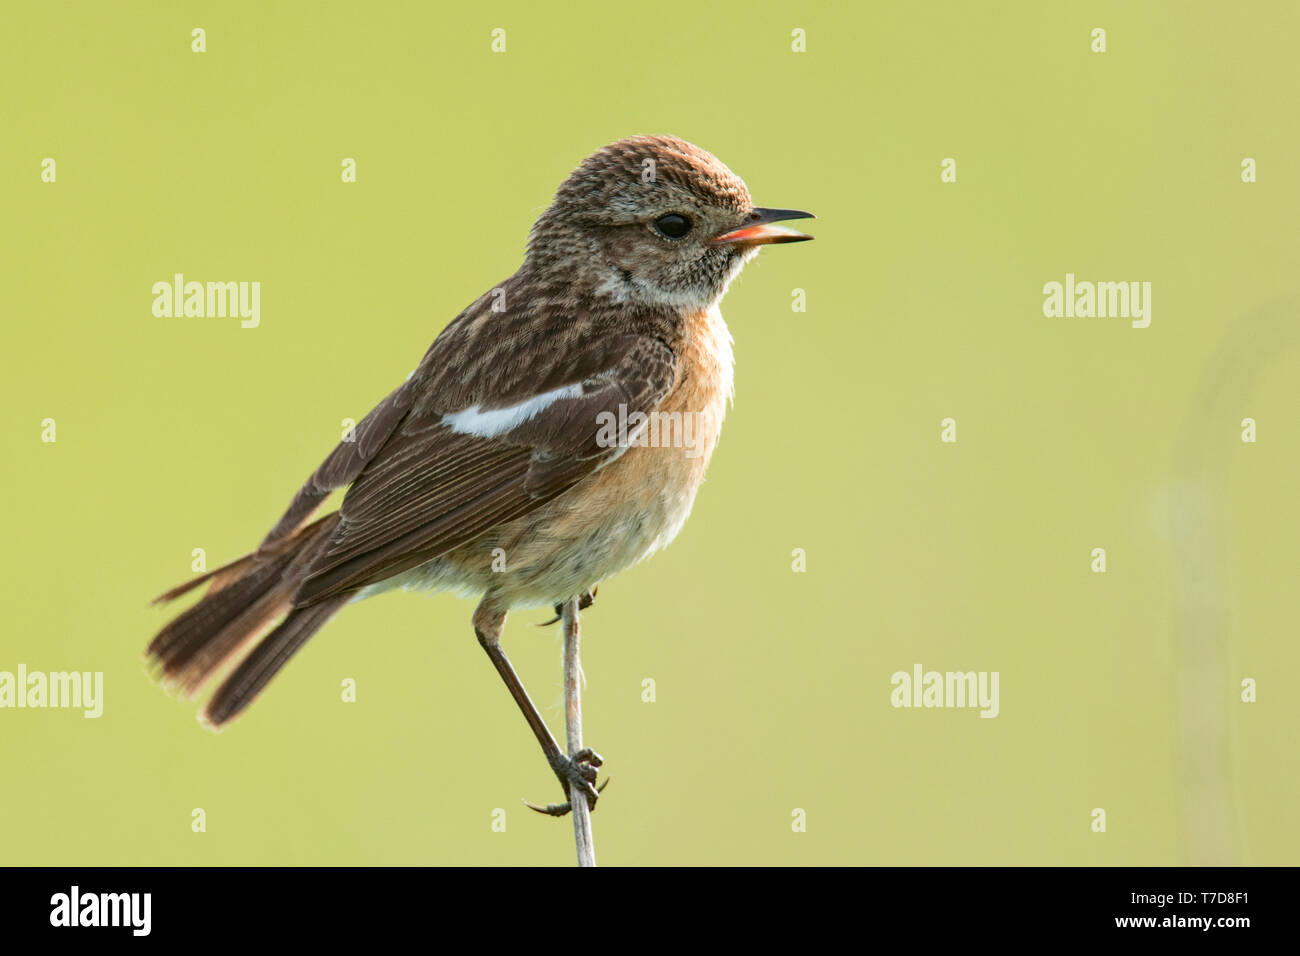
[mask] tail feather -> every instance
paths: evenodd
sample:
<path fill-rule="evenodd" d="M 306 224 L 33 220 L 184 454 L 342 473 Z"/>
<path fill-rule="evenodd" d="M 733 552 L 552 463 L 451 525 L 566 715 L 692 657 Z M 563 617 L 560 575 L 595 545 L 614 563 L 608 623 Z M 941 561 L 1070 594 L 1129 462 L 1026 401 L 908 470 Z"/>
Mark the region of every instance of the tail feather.
<path fill-rule="evenodd" d="M 150 603 L 156 605 L 167 603 L 205 583 L 210 583 L 209 593 L 220 590 L 233 580 L 237 580 L 242 574 L 256 559 L 255 554 L 249 554 L 223 566 L 191 579 L 173 588 L 154 598 Z"/>
<path fill-rule="evenodd" d="M 230 721 L 246 708 L 301 646 L 350 599 L 350 595 L 335 597 L 305 608 L 295 609 L 270 633 L 256 647 L 222 683 L 204 710 L 204 719 L 211 727 L 218 728 Z"/>
<path fill-rule="evenodd" d="M 274 589 L 264 594 L 240 612 L 220 629 L 206 637 L 190 655 L 181 669 L 169 676 L 175 681 L 182 695 L 189 696 L 197 692 L 222 666 L 224 662 L 265 633 L 269 627 L 291 607 L 290 598 L 279 589 Z"/>
<path fill-rule="evenodd" d="M 336 512 L 301 529 L 270 554 L 251 554 L 165 593 L 154 602 L 170 600 L 207 581 L 209 593 L 162 628 L 149 645 L 148 654 L 164 678 L 185 694 L 192 694 L 221 669 L 227 660 L 260 638 L 248 660 L 266 660 L 265 648 L 281 641 L 286 628 L 299 635 L 294 651 L 347 600 L 332 603 L 329 612 L 321 616 L 317 606 L 294 610 L 293 598 L 307 567 L 325 543 L 338 521 Z M 254 695 L 287 659 L 286 653 L 253 690 Z M 277 629 L 262 637 L 275 620 L 288 611 L 288 615 Z M 317 623 L 301 634 L 305 616 Z M 243 708 L 252 697 L 250 693 L 229 716 Z M 218 690 L 219 695 L 231 685 L 229 680 Z M 225 720 L 212 720 L 216 726 Z"/>
<path fill-rule="evenodd" d="M 328 515 L 316 522 L 280 538 L 271 546 L 262 548 L 213 570 L 188 580 L 156 597 L 150 603 L 154 605 L 167 603 L 205 583 L 209 584 L 209 595 L 242 578 L 248 570 L 268 560 L 299 552 L 302 548 L 304 535 L 316 531 L 318 527 L 336 518 L 336 515 Z"/>
<path fill-rule="evenodd" d="M 284 573 L 291 561 L 291 555 L 282 555 L 271 560 L 251 567 L 244 576 L 223 588 L 208 594 L 161 629 L 150 644 L 148 651 L 167 678 L 180 678 L 200 654 L 233 623 L 237 622 L 251 606 L 281 591 Z"/>

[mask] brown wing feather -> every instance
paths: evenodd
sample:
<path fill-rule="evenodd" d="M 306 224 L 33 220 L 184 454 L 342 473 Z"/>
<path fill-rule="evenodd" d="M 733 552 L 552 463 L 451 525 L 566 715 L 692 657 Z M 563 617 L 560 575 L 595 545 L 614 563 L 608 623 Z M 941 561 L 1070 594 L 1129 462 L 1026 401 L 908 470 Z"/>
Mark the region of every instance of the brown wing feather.
<path fill-rule="evenodd" d="M 338 525 L 326 547 L 317 556 L 293 598 L 299 608 L 376 583 L 470 542 L 496 525 L 526 514 L 567 490 L 622 450 L 599 444 L 599 412 L 651 412 L 672 387 L 675 356 L 661 340 L 627 336 L 614 366 L 592 367 L 610 361 L 610 341 L 590 351 L 586 363 L 577 363 L 574 383 L 583 382 L 583 395 L 558 401 L 509 432 L 490 438 L 456 432 L 441 421 L 446 410 L 435 393 L 413 405 L 382 447 L 366 462 L 345 497 Z"/>

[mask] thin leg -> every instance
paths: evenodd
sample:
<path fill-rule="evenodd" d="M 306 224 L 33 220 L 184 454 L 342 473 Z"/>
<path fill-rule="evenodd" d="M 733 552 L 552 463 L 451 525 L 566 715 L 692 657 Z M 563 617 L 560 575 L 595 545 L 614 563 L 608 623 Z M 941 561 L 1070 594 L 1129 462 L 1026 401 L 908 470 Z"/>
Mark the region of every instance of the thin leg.
<path fill-rule="evenodd" d="M 595 785 L 597 769 L 603 762 L 599 755 L 589 749 L 582 750 L 571 758 L 562 751 L 522 684 L 508 658 L 500 646 L 500 637 L 503 631 L 506 614 L 488 603 L 486 598 L 475 612 L 473 622 L 477 637 L 508 689 L 541 746 L 548 763 L 559 781 L 566 798 L 570 796 L 570 785 L 576 785 L 585 795 L 589 807 L 594 807 L 599 793 Z M 567 804 L 562 811 L 551 815 L 562 815 L 568 811 Z"/>

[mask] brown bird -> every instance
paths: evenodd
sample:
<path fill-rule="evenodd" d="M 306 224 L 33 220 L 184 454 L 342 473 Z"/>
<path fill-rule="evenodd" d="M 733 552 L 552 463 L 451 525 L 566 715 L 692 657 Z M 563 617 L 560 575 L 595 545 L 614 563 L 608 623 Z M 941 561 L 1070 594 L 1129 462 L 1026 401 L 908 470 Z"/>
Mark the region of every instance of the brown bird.
<path fill-rule="evenodd" d="M 640 136 L 610 144 L 580 163 L 532 229 L 525 260 L 513 276 L 475 301 L 441 332 L 411 375 L 366 416 L 309 478 L 256 551 L 159 596 L 167 602 L 207 581 L 206 596 L 162 628 L 147 650 L 163 679 L 190 695 L 231 660 L 242 657 L 205 706 L 203 720 L 217 728 L 241 713 L 304 642 L 346 604 L 396 587 L 483 595 L 472 618 L 476 635 L 518 704 L 567 796 L 574 782 L 594 807 L 599 756 L 589 749 L 568 757 L 557 744 L 499 644 L 508 611 L 590 600 L 599 582 L 666 546 L 683 527 L 705 473 L 733 389 L 732 339 L 717 306 L 728 285 L 761 245 L 813 238 L 772 224 L 812 214 L 753 206 L 745 183 L 709 153 L 677 138 Z M 311 520 L 332 491 L 348 488 L 339 511 Z"/>

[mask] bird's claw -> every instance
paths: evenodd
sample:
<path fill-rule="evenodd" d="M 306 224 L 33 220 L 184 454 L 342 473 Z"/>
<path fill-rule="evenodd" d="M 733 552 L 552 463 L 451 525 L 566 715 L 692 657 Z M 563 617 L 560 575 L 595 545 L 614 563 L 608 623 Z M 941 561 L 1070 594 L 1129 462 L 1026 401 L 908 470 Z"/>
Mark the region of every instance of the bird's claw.
<path fill-rule="evenodd" d="M 551 765 L 565 794 L 571 794 L 571 787 L 576 786 L 585 796 L 589 809 L 594 810 L 600 793 L 608 783 L 608 779 L 600 787 L 596 786 L 597 770 L 604 762 L 603 757 L 590 748 L 583 748 L 571 757 L 562 755 Z M 571 802 L 567 801 L 561 804 L 549 804 L 544 807 L 524 801 L 527 806 L 539 812 L 554 816 L 563 816 L 572 810 Z"/>
<path fill-rule="evenodd" d="M 603 757 L 590 748 L 583 748 L 571 757 L 562 755 L 553 763 L 552 767 L 565 795 L 570 794 L 572 785 L 576 785 L 587 797 L 590 806 L 594 806 L 598 792 L 595 788 L 598 768 L 603 765 Z"/>
<path fill-rule="evenodd" d="M 543 807 L 524 800 L 524 804 L 531 809 L 542 814 L 558 817 L 566 815 L 573 809 L 570 800 L 560 804 L 548 804 Z M 595 789 L 597 794 L 602 793 L 610 781 L 609 777 Z M 595 802 L 589 798 L 589 809 L 595 810 Z"/>

